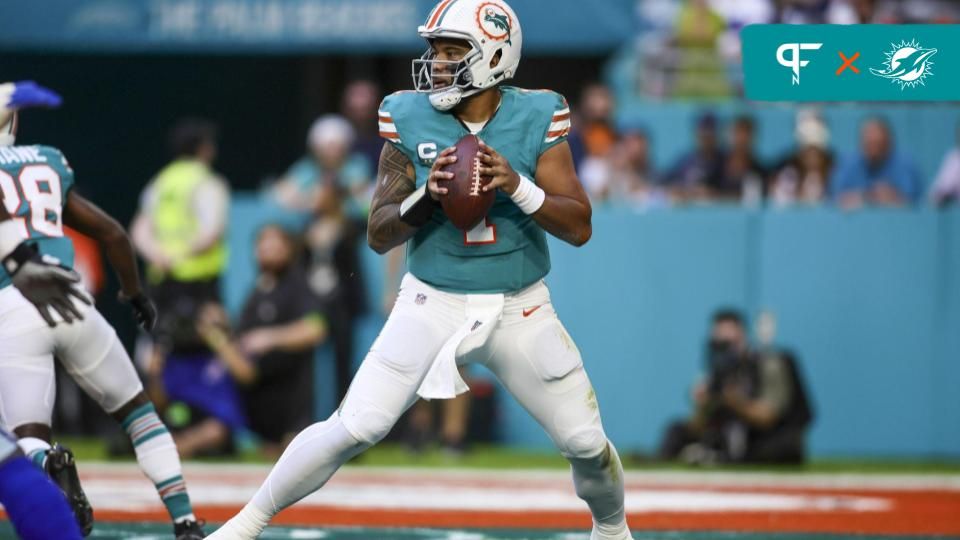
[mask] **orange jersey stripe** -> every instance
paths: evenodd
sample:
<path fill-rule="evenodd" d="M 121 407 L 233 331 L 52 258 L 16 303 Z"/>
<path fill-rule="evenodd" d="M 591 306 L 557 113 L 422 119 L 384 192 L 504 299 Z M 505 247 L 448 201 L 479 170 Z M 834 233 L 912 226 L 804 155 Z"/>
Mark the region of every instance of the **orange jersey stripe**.
<path fill-rule="evenodd" d="M 390 118 L 382 116 L 379 116 L 379 120 L 380 122 L 389 123 L 393 123 L 394 121 Z"/>
<path fill-rule="evenodd" d="M 380 136 L 391 140 L 395 140 L 399 141 L 400 139 L 399 135 L 397 133 L 391 132 L 380 131 Z"/>
<path fill-rule="evenodd" d="M 555 114 L 553 117 L 552 121 L 555 122 L 565 120 L 570 118 L 570 114 L 568 111 L 567 113 L 561 114 Z"/>
<path fill-rule="evenodd" d="M 548 131 L 546 135 L 548 137 L 556 137 L 565 135 L 569 133 L 569 128 L 565 128 L 560 130 Z"/>

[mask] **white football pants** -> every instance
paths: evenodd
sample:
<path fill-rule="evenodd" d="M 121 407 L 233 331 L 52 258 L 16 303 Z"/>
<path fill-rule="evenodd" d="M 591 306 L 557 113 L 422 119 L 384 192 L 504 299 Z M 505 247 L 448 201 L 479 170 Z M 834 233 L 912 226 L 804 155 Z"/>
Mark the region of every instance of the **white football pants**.
<path fill-rule="evenodd" d="M 54 329 L 49 327 L 31 303 L 13 285 L 0 289 L 0 423 L 11 430 L 26 424 L 35 423 L 50 425 L 55 395 L 54 356 L 58 359 L 77 384 L 108 413 L 116 412 L 144 389 L 129 357 L 118 338 L 115 331 L 95 308 L 74 300 L 76 306 L 85 319 L 69 324 L 60 321 Z"/>

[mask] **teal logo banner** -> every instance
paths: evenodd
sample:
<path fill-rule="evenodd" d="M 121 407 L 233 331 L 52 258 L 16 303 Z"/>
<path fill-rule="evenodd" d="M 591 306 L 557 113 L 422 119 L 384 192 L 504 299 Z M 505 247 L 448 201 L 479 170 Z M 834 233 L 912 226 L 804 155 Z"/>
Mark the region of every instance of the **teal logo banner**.
<path fill-rule="evenodd" d="M 866 25 L 749 25 L 741 33 L 746 99 L 764 101 L 960 101 L 960 25 Z"/>

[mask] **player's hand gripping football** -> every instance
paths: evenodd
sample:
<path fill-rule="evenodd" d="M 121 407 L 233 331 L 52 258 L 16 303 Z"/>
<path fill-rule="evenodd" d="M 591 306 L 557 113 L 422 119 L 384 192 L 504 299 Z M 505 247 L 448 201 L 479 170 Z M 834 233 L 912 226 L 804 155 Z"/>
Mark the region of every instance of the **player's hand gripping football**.
<path fill-rule="evenodd" d="M 441 185 L 444 181 L 448 181 L 454 178 L 454 172 L 445 172 L 441 170 L 444 166 L 457 162 L 457 157 L 454 153 L 457 147 L 448 147 L 439 153 L 438 157 L 435 159 L 427 178 L 427 186 L 429 194 L 433 200 L 439 200 L 440 197 L 449 191 Z"/>
<path fill-rule="evenodd" d="M 520 175 L 514 171 L 508 160 L 486 144 L 481 139 L 480 144 L 480 160 L 482 165 L 479 171 L 482 176 L 489 176 L 493 179 L 481 189 L 485 192 L 499 188 L 509 195 L 513 195 L 520 183 Z"/>
<path fill-rule="evenodd" d="M 57 323 L 48 310 L 52 308 L 67 324 L 84 318 L 74 304 L 71 296 L 90 306 L 91 302 L 79 287 L 80 276 L 74 271 L 61 267 L 56 259 L 41 256 L 35 247 L 24 243 L 20 245 L 2 261 L 11 278 L 13 284 L 27 300 L 35 306 L 46 323 L 53 328 Z"/>
<path fill-rule="evenodd" d="M 147 296 L 141 292 L 129 297 L 122 293 L 118 294 L 121 301 L 129 304 L 134 312 L 135 318 L 142 329 L 148 332 L 152 331 L 155 326 L 158 316 L 156 308 L 152 300 Z"/>

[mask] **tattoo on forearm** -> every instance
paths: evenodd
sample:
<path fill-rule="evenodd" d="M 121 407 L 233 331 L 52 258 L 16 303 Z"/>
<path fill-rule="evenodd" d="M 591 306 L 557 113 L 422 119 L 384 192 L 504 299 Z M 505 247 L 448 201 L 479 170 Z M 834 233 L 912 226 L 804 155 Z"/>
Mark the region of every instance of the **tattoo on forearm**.
<path fill-rule="evenodd" d="M 398 205 L 410 194 L 416 190 L 415 171 L 411 162 L 402 152 L 389 143 L 385 143 L 379 160 L 377 184 L 372 201 L 368 224 L 368 234 L 372 243 L 393 246 L 403 242 L 415 232 L 414 228 L 400 221 Z"/>

